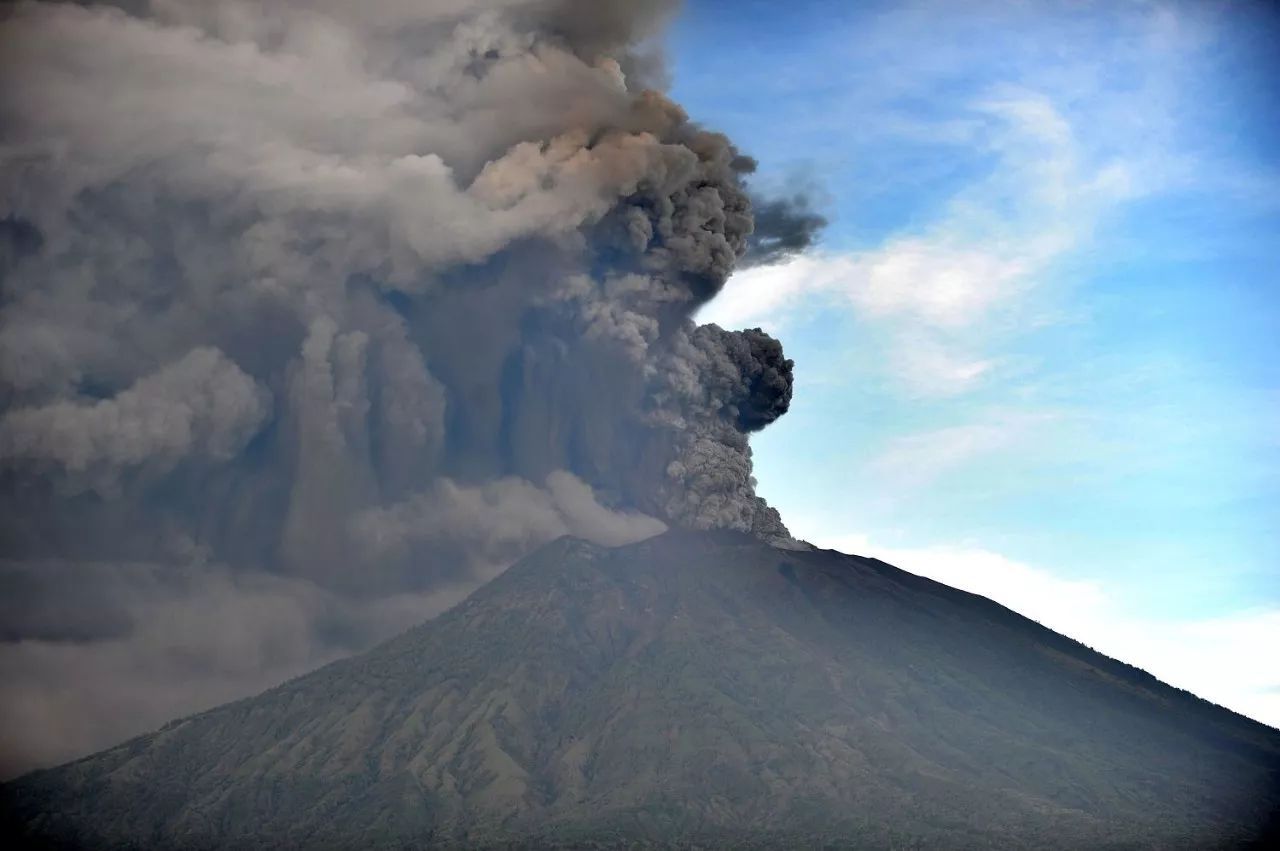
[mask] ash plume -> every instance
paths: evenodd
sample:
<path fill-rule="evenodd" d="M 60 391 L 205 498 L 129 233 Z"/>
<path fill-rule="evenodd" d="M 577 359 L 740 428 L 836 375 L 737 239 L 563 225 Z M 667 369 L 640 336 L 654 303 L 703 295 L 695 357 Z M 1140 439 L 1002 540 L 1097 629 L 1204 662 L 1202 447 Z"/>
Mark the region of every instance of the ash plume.
<path fill-rule="evenodd" d="M 368 644 L 445 607 L 530 549 L 565 533 L 617 545 L 675 526 L 737 529 L 785 542 L 787 529 L 754 490 L 748 436 L 787 411 L 793 365 L 766 333 L 694 325 L 692 313 L 720 290 L 744 255 L 759 260 L 803 247 L 819 221 L 784 201 L 754 213 L 746 181 L 755 164 L 648 85 L 662 76 L 647 45 L 675 4 L 577 0 L 378 0 L 357 5 L 333 0 L 139 0 L 112 5 L 29 2 L 5 7 L 0 26 L 0 533 L 6 617 L 0 649 L 0 774 L 78 754 L 207 704 L 243 694 Z"/>
<path fill-rule="evenodd" d="M 828 223 L 826 218 L 812 209 L 812 200 L 802 193 L 790 197 L 756 201 L 753 205 L 754 228 L 747 252 L 740 262 L 739 266 L 764 265 L 778 262 L 799 253 L 812 246 Z"/>

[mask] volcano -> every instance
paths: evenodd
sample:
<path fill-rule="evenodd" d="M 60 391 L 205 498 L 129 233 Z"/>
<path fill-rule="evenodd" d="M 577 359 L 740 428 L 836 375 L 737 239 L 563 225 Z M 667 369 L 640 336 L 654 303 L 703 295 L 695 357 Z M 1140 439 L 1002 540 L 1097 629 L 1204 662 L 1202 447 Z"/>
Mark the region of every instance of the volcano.
<path fill-rule="evenodd" d="M 450 611 L 362 655 L 338 662 L 249 699 L 216 708 L 69 765 L 30 774 L 0 789 L 6 830 L 29 847 L 121 848 L 694 847 L 1162 848 L 1261 847 L 1276 839 L 1280 793 L 1280 732 L 1180 691 L 994 603 L 868 559 L 813 549 L 780 549 L 743 534 L 671 532 L 635 545 L 609 549 L 566 537 L 539 549 Z"/>

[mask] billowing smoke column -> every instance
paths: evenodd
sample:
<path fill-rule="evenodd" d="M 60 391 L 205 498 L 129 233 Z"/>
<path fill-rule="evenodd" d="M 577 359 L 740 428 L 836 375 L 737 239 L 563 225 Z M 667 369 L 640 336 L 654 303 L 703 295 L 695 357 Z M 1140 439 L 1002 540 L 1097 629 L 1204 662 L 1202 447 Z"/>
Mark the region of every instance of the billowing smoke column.
<path fill-rule="evenodd" d="M 779 516 L 755 495 L 747 437 L 788 410 L 792 364 L 767 334 L 695 325 L 690 316 L 719 290 L 749 246 L 783 252 L 814 226 L 768 206 L 772 235 L 756 233 L 744 180 L 755 164 L 647 86 L 661 69 L 643 47 L 672 4 L 589 0 L 292 1 L 138 0 L 111 6 L 24 2 L 4 8 L 0 111 L 0 527 L 4 557 L 0 769 L 74 754 L 186 710 L 247 691 L 367 643 L 446 605 L 532 547 L 565 533 L 621 544 L 676 526 L 738 529 L 785 541 Z"/>

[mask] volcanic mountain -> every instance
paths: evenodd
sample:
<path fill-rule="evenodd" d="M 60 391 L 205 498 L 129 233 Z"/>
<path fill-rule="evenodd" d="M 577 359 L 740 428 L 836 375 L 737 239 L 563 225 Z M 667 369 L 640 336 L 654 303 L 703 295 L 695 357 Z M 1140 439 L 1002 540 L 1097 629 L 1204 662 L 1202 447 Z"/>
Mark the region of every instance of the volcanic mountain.
<path fill-rule="evenodd" d="M 250 699 L 217 708 L 72 764 L 28 775 L 2 788 L 5 828 L 31 847 L 260 848 L 554 847 L 1193 848 L 1260 846 L 1276 838 L 1280 788 L 1280 733 L 1157 681 L 991 602 L 868 559 L 827 551 L 778 549 L 741 534 L 679 532 L 615 549 L 565 537 L 534 553 L 452 610 L 360 656 L 341 661 Z"/>

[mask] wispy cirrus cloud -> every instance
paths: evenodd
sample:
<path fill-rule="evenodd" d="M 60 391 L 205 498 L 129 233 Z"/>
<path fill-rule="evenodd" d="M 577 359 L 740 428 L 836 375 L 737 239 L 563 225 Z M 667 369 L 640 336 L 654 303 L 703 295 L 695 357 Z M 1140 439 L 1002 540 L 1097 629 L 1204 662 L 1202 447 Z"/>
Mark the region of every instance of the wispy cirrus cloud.
<path fill-rule="evenodd" d="M 980 462 L 986 457 L 996 455 L 1007 456 L 1042 436 L 1045 428 L 1059 422 L 1062 415 L 1048 412 L 994 411 L 965 424 L 903 434 L 893 438 L 867 462 L 866 469 L 877 480 L 885 483 L 889 492 L 900 493 L 928 485 L 943 475 Z"/>

